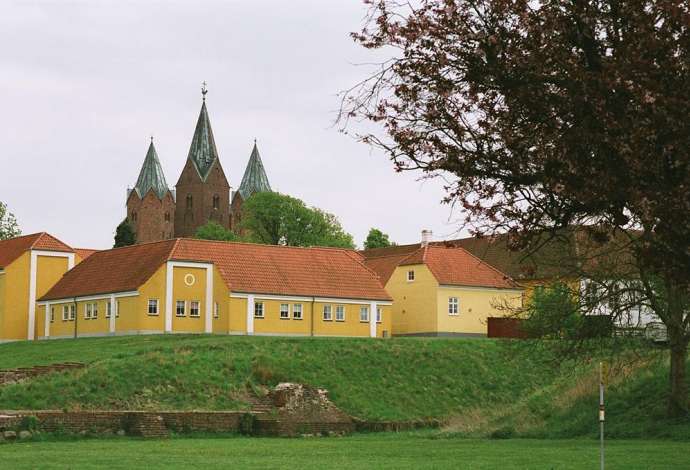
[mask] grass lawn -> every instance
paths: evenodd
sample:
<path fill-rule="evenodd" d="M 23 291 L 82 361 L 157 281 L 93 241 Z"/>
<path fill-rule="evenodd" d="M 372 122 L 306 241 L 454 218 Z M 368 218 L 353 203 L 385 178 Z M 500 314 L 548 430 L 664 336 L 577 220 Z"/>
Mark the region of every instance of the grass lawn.
<path fill-rule="evenodd" d="M 524 439 L 504 440 L 434 439 L 425 434 L 371 434 L 339 438 L 292 439 L 231 437 L 227 438 L 182 438 L 149 441 L 124 438 L 72 441 L 23 442 L 0 446 L 0 456 L 3 468 L 166 468 L 330 468 L 395 468 L 532 469 L 586 469 L 599 468 L 598 442 L 594 440 L 532 440 Z M 607 469 L 658 469 L 689 468 L 690 462 L 687 443 L 674 441 L 620 440 L 607 442 Z"/>

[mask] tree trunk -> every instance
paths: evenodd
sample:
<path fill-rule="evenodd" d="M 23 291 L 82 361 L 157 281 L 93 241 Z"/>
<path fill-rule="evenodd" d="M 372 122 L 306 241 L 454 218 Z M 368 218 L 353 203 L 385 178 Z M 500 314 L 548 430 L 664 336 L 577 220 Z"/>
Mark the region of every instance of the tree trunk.
<path fill-rule="evenodd" d="M 667 414 L 670 417 L 679 417 L 686 416 L 688 412 L 688 391 L 686 379 L 686 363 L 688 351 L 688 343 L 683 337 L 683 331 L 671 333 L 672 328 L 669 328 L 669 338 L 671 342 L 670 357 L 670 391 L 668 403 Z M 674 342 L 673 336 L 676 336 L 676 341 Z"/>

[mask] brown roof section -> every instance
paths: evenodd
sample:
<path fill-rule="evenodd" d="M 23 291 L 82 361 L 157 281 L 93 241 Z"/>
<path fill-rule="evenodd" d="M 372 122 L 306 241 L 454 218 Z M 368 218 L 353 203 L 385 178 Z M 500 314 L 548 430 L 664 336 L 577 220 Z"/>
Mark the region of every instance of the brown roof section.
<path fill-rule="evenodd" d="M 95 252 L 65 274 L 40 300 L 51 300 L 91 295 L 130 291 L 136 290 L 150 278 L 168 258 L 176 242 L 174 239 L 165 241 L 143 244 Z"/>
<path fill-rule="evenodd" d="M 294 295 L 373 300 L 392 300 L 384 290 L 376 274 L 365 266 L 360 256 L 352 250 L 314 247 L 308 248 L 223 242 L 189 239 L 180 239 L 170 259 L 189 261 L 207 261 L 216 265 L 229 289 L 234 292 L 282 295 Z"/>
<path fill-rule="evenodd" d="M 74 250 L 77 255 L 82 259 L 82 261 L 100 250 L 83 248 L 75 248 Z"/>
<path fill-rule="evenodd" d="M 6 267 L 18 258 L 25 252 L 31 250 L 39 250 L 65 252 L 71 253 L 75 251 L 72 248 L 46 232 L 32 234 L 13 238 L 6 240 L 0 240 L 0 268 Z"/>
<path fill-rule="evenodd" d="M 372 300 L 392 300 L 383 288 L 376 274 L 366 267 L 358 254 L 351 250 L 328 248 L 304 248 L 186 239 L 176 239 L 96 252 L 68 272 L 41 300 L 51 300 L 81 296 L 136 290 L 168 260 L 214 263 L 229 289 L 235 292 L 282 295 L 292 295 Z"/>
<path fill-rule="evenodd" d="M 378 275 L 384 285 L 388 282 L 396 267 L 406 258 L 420 249 L 420 244 L 406 245 L 372 249 L 359 252 L 364 259 L 365 264 Z"/>

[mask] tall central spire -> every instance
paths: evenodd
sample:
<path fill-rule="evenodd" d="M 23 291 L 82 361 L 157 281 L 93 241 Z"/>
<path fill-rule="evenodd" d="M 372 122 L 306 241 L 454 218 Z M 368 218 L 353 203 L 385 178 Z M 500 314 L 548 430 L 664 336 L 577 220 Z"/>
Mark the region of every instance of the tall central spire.
<path fill-rule="evenodd" d="M 205 180 L 214 161 L 218 159 L 218 155 L 212 130 L 206 106 L 206 94 L 208 91 L 204 83 L 202 90 L 202 105 L 189 151 L 188 157 L 194 164 L 202 180 Z"/>

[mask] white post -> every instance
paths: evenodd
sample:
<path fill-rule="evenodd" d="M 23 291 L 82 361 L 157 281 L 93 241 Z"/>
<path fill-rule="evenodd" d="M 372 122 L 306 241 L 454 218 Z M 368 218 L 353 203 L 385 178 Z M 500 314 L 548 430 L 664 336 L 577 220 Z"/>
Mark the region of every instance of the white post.
<path fill-rule="evenodd" d="M 370 305 L 370 316 L 369 320 L 370 332 L 370 337 L 375 338 L 377 335 L 377 325 L 376 321 L 377 309 L 378 306 L 376 302 L 372 302 Z"/>
<path fill-rule="evenodd" d="M 205 333 L 212 333 L 213 330 L 212 325 L 212 312 L 214 300 L 213 295 L 214 290 L 213 287 L 213 267 L 206 267 L 206 289 L 205 322 Z"/>
<path fill-rule="evenodd" d="M 50 329 L 51 311 L 51 307 L 50 303 L 46 303 L 45 306 L 45 317 L 44 334 L 44 338 L 48 338 L 50 334 Z"/>
<path fill-rule="evenodd" d="M 116 330 L 116 314 L 117 314 L 116 310 L 117 304 L 114 295 L 111 295 L 109 300 L 110 304 L 109 330 L 111 334 L 114 334 Z"/>
<path fill-rule="evenodd" d="M 255 299 L 254 295 L 250 294 L 247 297 L 247 315 L 246 319 L 247 329 L 247 335 L 253 335 L 254 331 L 254 317 Z"/>
<path fill-rule="evenodd" d="M 173 265 L 171 261 L 168 261 L 166 265 L 166 287 L 165 310 L 165 324 L 164 328 L 166 333 L 172 333 L 172 310 L 173 288 Z"/>
<path fill-rule="evenodd" d="M 27 340 L 34 340 L 35 321 L 36 295 L 37 262 L 37 253 L 31 251 L 30 258 L 30 269 L 29 292 L 28 322 Z"/>

